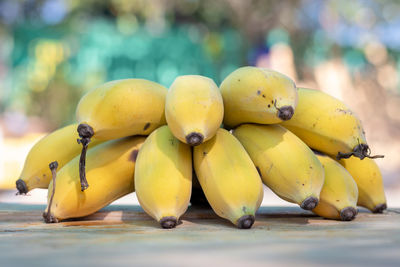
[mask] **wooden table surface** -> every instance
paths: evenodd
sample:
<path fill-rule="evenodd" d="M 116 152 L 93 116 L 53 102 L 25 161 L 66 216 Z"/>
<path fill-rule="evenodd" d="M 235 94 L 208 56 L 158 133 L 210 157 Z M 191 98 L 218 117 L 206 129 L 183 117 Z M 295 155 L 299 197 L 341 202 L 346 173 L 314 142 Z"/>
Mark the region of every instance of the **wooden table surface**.
<path fill-rule="evenodd" d="M 110 206 L 97 213 L 77 221 L 71 221 L 55 224 L 45 224 L 40 220 L 44 205 L 0 204 L 0 266 L 127 266 L 225 266 L 286 266 L 290 265 L 303 266 L 329 265 L 378 266 L 400 266 L 400 209 L 390 209 L 385 214 L 375 215 L 361 209 L 357 218 L 351 222 L 344 222 L 325 220 L 299 208 L 291 207 L 260 207 L 253 229 L 241 230 L 235 228 L 228 222 L 217 217 L 211 209 L 190 208 L 182 219 L 183 223 L 175 229 L 168 230 L 160 229 L 157 223 L 147 216 L 139 206 Z"/>

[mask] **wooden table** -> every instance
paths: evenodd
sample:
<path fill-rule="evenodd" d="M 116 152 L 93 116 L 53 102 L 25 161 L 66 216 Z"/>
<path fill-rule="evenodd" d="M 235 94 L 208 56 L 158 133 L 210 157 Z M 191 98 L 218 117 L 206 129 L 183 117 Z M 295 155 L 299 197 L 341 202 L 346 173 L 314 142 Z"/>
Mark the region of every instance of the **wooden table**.
<path fill-rule="evenodd" d="M 74 266 L 78 265 L 115 266 L 182 266 L 186 265 L 201 266 L 261 266 L 265 265 L 282 266 L 294 265 L 299 266 L 308 266 L 324 264 L 334 265 L 381 266 L 400 266 L 400 209 L 390 209 L 385 214 L 377 215 L 361 210 L 356 220 L 349 222 L 325 220 L 310 213 L 294 207 L 261 207 L 253 228 L 249 230 L 240 230 L 235 228 L 228 222 L 219 218 L 209 209 L 190 208 L 183 218 L 183 223 L 175 229 L 169 230 L 160 229 L 157 223 L 147 216 L 139 206 L 110 206 L 97 213 L 78 221 L 70 221 L 57 224 L 44 224 L 40 217 L 45 207 L 41 205 L 0 204 L 0 266 Z"/>

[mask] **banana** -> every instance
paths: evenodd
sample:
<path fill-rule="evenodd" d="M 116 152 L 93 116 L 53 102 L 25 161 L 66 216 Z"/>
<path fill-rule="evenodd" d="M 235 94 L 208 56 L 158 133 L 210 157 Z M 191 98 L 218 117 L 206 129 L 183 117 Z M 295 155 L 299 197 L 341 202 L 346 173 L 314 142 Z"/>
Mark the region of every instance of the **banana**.
<path fill-rule="evenodd" d="M 93 213 L 104 207 L 115 200 L 125 195 L 134 191 L 134 179 L 135 163 L 139 148 L 143 143 L 146 138 L 137 136 L 108 141 L 88 150 L 87 161 L 87 178 L 92 186 L 82 193 L 79 181 L 77 178 L 80 158 L 78 155 L 57 172 L 56 184 L 54 194 L 50 194 L 53 190 L 53 182 L 50 182 L 48 189 L 48 205 L 43 215 L 46 222 L 56 222 L 71 218 L 75 218 L 85 216 Z"/>
<path fill-rule="evenodd" d="M 80 153 L 81 147 L 76 141 L 79 137 L 76 131 L 78 124 L 72 124 L 52 132 L 44 137 L 35 144 L 29 152 L 25 160 L 24 166 L 19 178 L 16 182 L 16 187 L 20 195 L 21 194 L 25 194 L 36 188 L 48 188 L 52 175 L 48 166 L 50 162 L 57 161 L 60 168 Z M 92 147 L 102 142 L 94 138 L 88 147 Z"/>
<path fill-rule="evenodd" d="M 346 169 L 337 162 L 328 156 L 317 154 L 317 157 L 323 165 L 325 174 L 325 181 L 320 196 L 320 201 L 316 207 L 312 211 L 318 215 L 325 218 L 346 221 L 353 220 L 357 214 L 357 209 L 356 209 L 358 194 L 357 184 Z"/>
<path fill-rule="evenodd" d="M 302 209 L 311 210 L 318 204 L 319 195 L 324 182 L 324 172 L 322 166 L 310 148 L 291 132 L 279 125 L 261 125 L 243 124 L 234 130 L 233 134 L 237 137 L 251 157 L 259 172 L 265 185 L 266 185 L 281 198 L 287 201 L 299 204 Z"/>
<path fill-rule="evenodd" d="M 309 146 L 314 149 L 322 152 L 333 157 L 342 158 L 347 158 L 353 155 L 362 159 L 365 157 L 383 157 L 381 156 L 370 156 L 370 150 L 366 140 L 361 122 L 357 116 L 343 103 L 337 99 L 321 91 L 301 88 L 298 89 L 299 101 L 294 116 L 289 120 L 282 123 L 283 126 L 293 132 Z"/>
<path fill-rule="evenodd" d="M 80 165 L 80 170 L 81 190 L 83 191 L 89 186 L 85 178 L 85 159 L 87 144 L 93 136 L 98 139 L 109 140 L 134 135 L 148 135 L 155 129 L 161 125 L 166 124 L 164 112 L 167 89 L 157 83 L 141 79 L 126 79 L 124 80 L 118 80 L 106 83 L 90 91 L 82 97 L 77 107 L 76 114 L 79 125 L 77 129 L 80 137 L 80 143 L 82 143 L 82 149 Z"/>
<path fill-rule="evenodd" d="M 255 220 L 255 214 L 261 203 L 263 196 L 262 182 L 253 163 L 243 147 L 237 139 L 227 131 L 223 129 L 218 129 L 217 134 L 210 140 L 198 146 L 194 147 L 193 155 L 194 159 L 194 167 L 199 181 L 207 199 L 213 210 L 221 217 L 229 220 L 239 228 L 244 229 L 250 228 L 253 224 Z"/>
<path fill-rule="evenodd" d="M 225 111 L 224 120 L 224 125 L 228 127 L 233 127 L 243 123 L 273 124 L 288 120 L 293 116 L 297 103 L 297 93 L 295 84 L 290 78 L 278 72 L 268 69 L 253 67 L 242 67 L 229 74 L 224 80 L 220 86 L 220 88 L 223 99 Z"/>
<path fill-rule="evenodd" d="M 185 75 L 175 79 L 168 92 L 166 97 L 165 112 L 166 120 L 171 131 L 177 139 L 185 143 L 194 146 L 198 145 L 214 136 L 222 123 L 224 110 L 222 97 L 218 88 L 214 81 L 209 78 L 197 75 Z"/>
<path fill-rule="evenodd" d="M 364 207 L 370 210 L 375 213 L 382 213 L 387 207 L 386 200 L 383 183 L 382 175 L 376 162 L 372 159 L 366 158 L 362 160 L 352 157 L 354 158 L 344 159 L 340 160 L 340 162 L 351 175 L 355 181 L 357 185 L 358 189 L 358 198 L 357 205 Z"/>
<path fill-rule="evenodd" d="M 162 228 L 173 228 L 178 224 L 180 216 L 187 210 L 190 201 L 192 182 L 192 163 L 191 150 L 189 146 L 181 142 L 173 136 L 168 126 L 162 126 L 153 132 L 146 140 L 139 152 L 136 164 L 135 175 L 135 187 L 138 200 L 145 212 L 159 222 Z"/>

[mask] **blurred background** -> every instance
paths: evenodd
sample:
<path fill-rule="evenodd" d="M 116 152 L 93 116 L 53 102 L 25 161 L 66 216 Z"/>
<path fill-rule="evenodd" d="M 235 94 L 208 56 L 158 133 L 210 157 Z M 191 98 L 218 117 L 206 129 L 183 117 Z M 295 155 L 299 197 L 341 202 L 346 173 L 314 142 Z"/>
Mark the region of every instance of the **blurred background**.
<path fill-rule="evenodd" d="M 47 133 L 74 121 L 74 110 L 81 96 L 95 86 L 110 80 L 136 77 L 153 80 L 168 87 L 178 75 L 197 74 L 208 76 L 218 84 L 231 72 L 237 68 L 246 65 L 262 66 L 282 72 L 295 80 L 297 85 L 322 90 L 344 101 L 358 114 L 362 121 L 373 154 L 384 154 L 386 158 L 377 160 L 383 173 L 389 205 L 400 206 L 400 139 L 400 1 L 394 0 L 377 1 L 367 0 L 310 1 L 304 0 L 277 1 L 249 0 L 164 0 L 110 0 L 106 1 L 52 0 L 0 0 L 0 189 L 10 189 L 0 194 L 0 201 L 14 201 L 14 187 L 26 155 L 35 142 Z M 24 201 L 45 203 L 45 190 L 34 190 Z M 272 197 L 263 202 L 283 204 Z"/>

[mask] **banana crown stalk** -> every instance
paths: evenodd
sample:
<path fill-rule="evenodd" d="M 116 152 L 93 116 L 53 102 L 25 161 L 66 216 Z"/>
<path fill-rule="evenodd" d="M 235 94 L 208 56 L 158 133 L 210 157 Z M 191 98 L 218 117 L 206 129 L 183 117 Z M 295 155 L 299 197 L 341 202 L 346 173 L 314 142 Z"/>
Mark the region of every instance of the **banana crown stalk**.
<path fill-rule="evenodd" d="M 369 157 L 383 157 L 381 156 L 370 156 L 370 150 L 366 140 L 361 122 L 354 112 L 353 112 L 341 101 L 319 90 L 315 90 L 302 88 L 298 88 L 298 93 L 299 99 L 295 114 L 290 120 L 282 122 L 283 126 L 291 131 L 304 141 L 310 147 L 333 157 L 342 158 L 347 158 L 353 155 L 360 158 Z"/>
<path fill-rule="evenodd" d="M 243 123 L 275 124 L 283 121 L 290 120 L 294 113 L 297 103 L 297 92 L 295 84 L 290 78 L 278 72 L 268 69 L 253 67 L 243 67 L 234 71 L 225 78 L 220 87 L 225 109 L 224 120 L 224 126 L 233 127 Z"/>
<path fill-rule="evenodd" d="M 356 208 L 358 196 L 357 184 L 347 170 L 337 162 L 328 156 L 317 153 L 317 156 L 324 168 L 325 176 L 324 184 L 320 194 L 320 201 L 313 211 L 320 216 L 330 219 L 334 219 L 346 221 L 353 220 L 357 214 L 357 208 Z"/>
<path fill-rule="evenodd" d="M 223 119 L 224 109 L 222 97 L 218 88 L 214 81 L 207 77 L 196 75 L 184 75 L 175 79 L 168 92 L 166 98 L 165 112 L 167 124 L 176 138 L 185 143 L 194 146 L 208 140 L 213 137 L 220 126 Z"/>
<path fill-rule="evenodd" d="M 239 228 L 247 229 L 253 225 L 255 218 L 255 214 L 261 203 L 263 196 L 262 182 L 253 163 L 243 147 L 237 139 L 227 131 L 220 128 L 212 139 L 200 145 L 195 147 L 193 152 L 195 172 L 206 197 L 213 210 L 221 217 L 229 220 Z"/>
<path fill-rule="evenodd" d="M 146 213 L 158 221 L 163 228 L 173 228 L 178 224 L 180 216 L 185 212 L 188 207 L 191 195 L 192 179 L 192 163 L 191 150 L 189 146 L 181 142 L 173 136 L 168 126 L 162 126 L 149 135 L 139 152 L 137 159 L 135 173 L 135 183 L 136 193 L 140 204 Z"/>
<path fill-rule="evenodd" d="M 324 182 L 324 172 L 321 164 L 309 147 L 290 131 L 279 125 L 264 125 L 244 124 L 235 129 L 233 133 L 243 145 L 259 171 L 263 182 L 275 193 L 283 199 L 300 205 L 303 209 L 310 210 L 314 208 L 318 202 L 320 192 Z"/>
<path fill-rule="evenodd" d="M 79 123 L 77 130 L 81 138 L 78 142 L 82 144 L 82 148 L 80 164 L 80 170 L 81 190 L 83 191 L 89 186 L 86 180 L 85 173 L 85 158 L 87 147 L 92 137 L 105 140 L 109 140 L 134 135 L 147 135 L 161 125 L 166 124 L 164 112 L 167 89 L 157 83 L 142 79 L 126 79 L 109 82 L 93 89 L 81 98 L 76 111 L 77 119 Z"/>
<path fill-rule="evenodd" d="M 369 158 L 365 158 L 362 160 L 358 158 L 353 157 L 348 159 L 341 159 L 340 162 L 351 175 L 354 179 L 357 184 L 359 194 L 357 204 L 370 210 L 375 213 L 382 213 L 387 207 L 382 176 L 381 172 L 378 166 L 374 160 Z"/>

